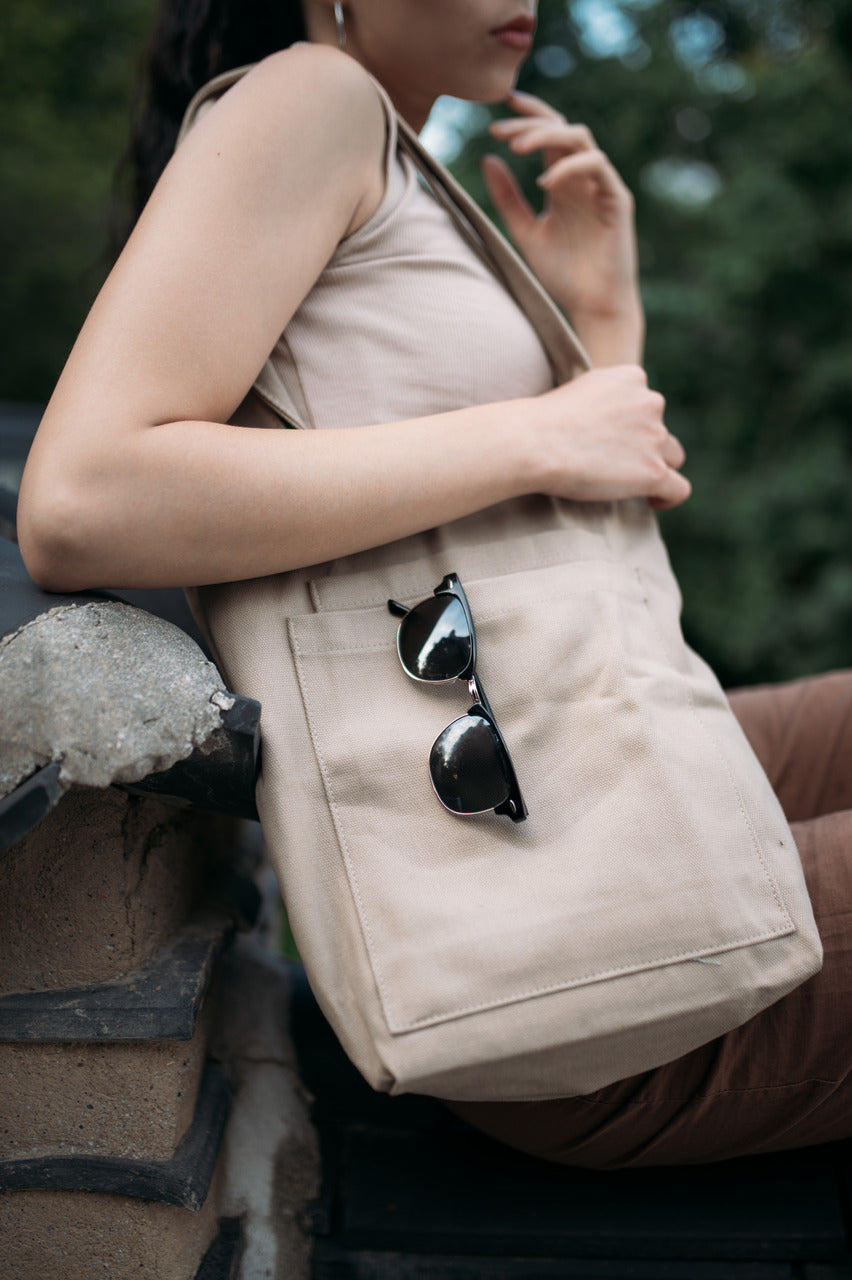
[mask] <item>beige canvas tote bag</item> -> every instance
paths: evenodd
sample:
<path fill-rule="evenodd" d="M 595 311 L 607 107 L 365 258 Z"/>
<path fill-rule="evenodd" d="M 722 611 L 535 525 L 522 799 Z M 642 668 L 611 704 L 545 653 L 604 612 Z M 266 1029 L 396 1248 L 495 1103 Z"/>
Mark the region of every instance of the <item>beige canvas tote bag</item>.
<path fill-rule="evenodd" d="M 582 1094 L 673 1059 L 741 1023 L 816 972 L 822 953 L 796 849 L 783 813 L 713 674 L 681 637 L 679 592 L 652 511 L 644 500 L 585 505 L 541 498 L 505 503 L 458 522 L 359 555 L 283 575 L 199 589 L 191 594 L 229 686 L 262 702 L 263 760 L 257 803 L 295 937 L 316 997 L 351 1058 L 374 1088 L 458 1099 L 536 1099 Z M 465 687 L 415 684 L 400 667 L 389 596 L 411 605 L 427 597 L 450 571 L 459 575 L 470 601 L 477 637 L 477 666 L 513 758 L 530 815 L 522 824 L 494 815 L 460 819 L 441 808 L 430 786 L 426 760 L 435 737 L 468 707 Z M 399 143 L 527 313 L 563 382 L 588 366 L 576 336 L 509 245 L 400 120 Z M 274 351 L 238 416 L 241 424 L 303 425 Z M 234 81 L 239 71 L 212 83 L 189 111 Z"/>

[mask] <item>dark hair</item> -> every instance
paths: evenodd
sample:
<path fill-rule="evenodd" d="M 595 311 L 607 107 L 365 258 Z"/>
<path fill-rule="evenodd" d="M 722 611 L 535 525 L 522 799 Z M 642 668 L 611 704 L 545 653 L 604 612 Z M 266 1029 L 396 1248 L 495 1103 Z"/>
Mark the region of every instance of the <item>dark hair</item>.
<path fill-rule="evenodd" d="M 300 0 L 161 0 L 146 54 L 141 65 L 132 113 L 130 141 L 120 169 L 127 175 L 133 222 L 137 218 L 172 154 L 186 106 L 200 87 L 222 72 L 253 62 L 306 37 Z"/>

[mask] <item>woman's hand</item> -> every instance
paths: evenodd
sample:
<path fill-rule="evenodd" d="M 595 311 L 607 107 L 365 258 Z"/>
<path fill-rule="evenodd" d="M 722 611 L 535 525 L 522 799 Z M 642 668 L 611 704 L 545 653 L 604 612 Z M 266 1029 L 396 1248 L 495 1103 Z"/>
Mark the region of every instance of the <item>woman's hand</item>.
<path fill-rule="evenodd" d="M 496 155 L 485 156 L 482 164 L 484 179 L 494 204 L 527 262 L 556 301 L 568 311 L 579 330 L 586 318 L 593 324 L 609 319 L 642 317 L 638 299 L 637 260 L 633 197 L 606 155 L 599 149 L 586 125 L 568 123 L 557 111 L 532 95 L 515 92 L 506 100 L 519 117 L 493 122 L 489 131 L 519 156 L 542 150 L 545 169 L 538 180 L 545 193 L 544 211 L 536 217 L 506 163 Z"/>
<path fill-rule="evenodd" d="M 591 370 L 530 402 L 537 409 L 531 436 L 540 470 L 539 485 L 542 492 L 579 501 L 606 501 L 645 496 L 658 509 L 675 507 L 690 497 L 691 485 L 679 472 L 686 458 L 682 445 L 663 425 L 664 397 L 649 388 L 644 370 L 633 364 Z"/>

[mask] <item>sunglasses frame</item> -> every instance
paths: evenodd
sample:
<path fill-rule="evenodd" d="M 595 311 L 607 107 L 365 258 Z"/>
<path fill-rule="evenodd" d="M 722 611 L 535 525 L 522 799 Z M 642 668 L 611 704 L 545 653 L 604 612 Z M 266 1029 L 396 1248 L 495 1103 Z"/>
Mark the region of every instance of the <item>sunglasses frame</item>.
<path fill-rule="evenodd" d="M 509 792 L 506 799 L 488 809 L 473 812 L 456 810 L 447 805 L 437 790 L 430 767 L 430 780 L 438 800 L 446 810 L 457 816 L 478 816 L 490 812 L 507 816 L 514 822 L 524 821 L 528 815 L 509 751 L 476 673 L 476 638 L 471 609 L 458 575 L 450 572 L 433 591 L 434 596 L 451 595 L 459 602 L 464 612 L 470 638 L 470 657 L 464 669 L 459 674 L 439 679 L 428 679 L 412 673 L 403 656 L 401 642 L 402 623 L 397 631 L 397 652 L 404 671 L 412 679 L 422 684 L 450 683 L 455 680 L 466 682 L 470 696 L 475 700 L 465 715 L 454 720 L 436 739 L 432 751 L 448 728 L 466 718 L 477 716 L 486 720 L 495 735 Z M 387 601 L 389 612 L 402 620 L 419 605 L 408 607 L 393 599 Z"/>

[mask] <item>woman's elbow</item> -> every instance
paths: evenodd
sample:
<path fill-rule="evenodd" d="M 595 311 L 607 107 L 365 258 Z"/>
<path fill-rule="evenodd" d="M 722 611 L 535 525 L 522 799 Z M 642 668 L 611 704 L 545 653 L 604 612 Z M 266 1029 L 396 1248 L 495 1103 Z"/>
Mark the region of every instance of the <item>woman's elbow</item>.
<path fill-rule="evenodd" d="M 33 580 L 43 590 L 59 593 L 83 589 L 94 584 L 87 580 L 87 525 L 84 502 L 73 486 L 65 481 L 48 485 L 25 477 L 18 503 L 17 522 L 18 542 L 26 569 Z"/>

